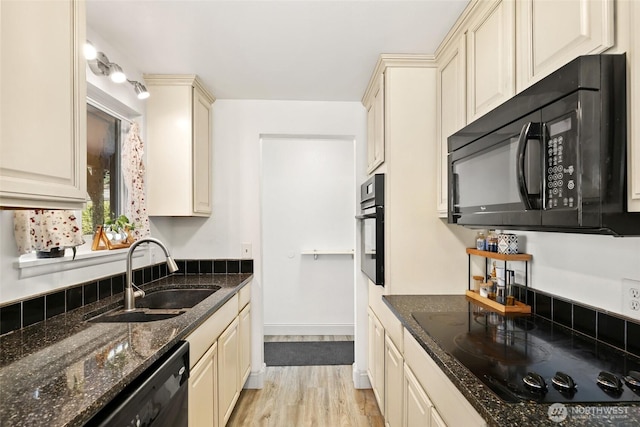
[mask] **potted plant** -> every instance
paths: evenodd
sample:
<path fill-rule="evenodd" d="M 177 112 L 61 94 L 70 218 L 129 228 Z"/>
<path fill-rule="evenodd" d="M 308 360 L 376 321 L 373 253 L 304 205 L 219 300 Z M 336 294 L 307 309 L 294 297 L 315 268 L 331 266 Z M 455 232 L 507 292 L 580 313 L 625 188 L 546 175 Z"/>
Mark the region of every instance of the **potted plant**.
<path fill-rule="evenodd" d="M 117 243 L 124 242 L 127 240 L 129 231 L 134 229 L 135 225 L 129 221 L 128 217 L 124 215 L 121 215 L 115 219 L 111 219 L 106 222 L 105 226 L 105 230 L 106 234 L 110 241 Z"/>

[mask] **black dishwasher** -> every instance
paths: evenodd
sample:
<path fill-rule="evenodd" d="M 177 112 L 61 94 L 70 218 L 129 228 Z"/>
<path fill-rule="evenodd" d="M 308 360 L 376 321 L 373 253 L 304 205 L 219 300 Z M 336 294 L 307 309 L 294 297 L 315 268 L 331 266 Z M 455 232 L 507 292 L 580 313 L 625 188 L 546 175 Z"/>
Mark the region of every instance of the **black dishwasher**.
<path fill-rule="evenodd" d="M 125 389 L 85 425 L 88 426 L 121 426 L 144 427 L 148 426 L 159 427 L 188 427 L 188 388 L 189 366 L 189 343 L 183 340 L 149 368 L 137 379 Z"/>

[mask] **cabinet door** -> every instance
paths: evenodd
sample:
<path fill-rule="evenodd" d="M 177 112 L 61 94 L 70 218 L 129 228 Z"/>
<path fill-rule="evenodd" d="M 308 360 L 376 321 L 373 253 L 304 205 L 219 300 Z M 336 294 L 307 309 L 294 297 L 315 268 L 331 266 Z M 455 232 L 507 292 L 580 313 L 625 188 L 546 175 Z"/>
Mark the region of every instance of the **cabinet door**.
<path fill-rule="evenodd" d="M 438 104 L 437 113 L 437 154 L 436 158 L 437 202 L 437 209 L 439 216 L 446 217 L 448 206 L 448 150 L 447 141 L 448 137 L 466 125 L 466 66 L 465 43 L 464 37 L 459 37 L 459 40 L 443 53 L 438 59 L 437 86 L 437 100 Z"/>
<path fill-rule="evenodd" d="M 384 94 L 385 90 L 384 83 L 384 74 L 381 74 L 378 80 L 378 84 L 375 89 L 369 106 L 367 112 L 368 127 L 367 144 L 368 173 L 371 173 L 384 162 L 385 150 L 385 107 Z"/>
<path fill-rule="evenodd" d="M 217 426 L 217 419 L 216 415 L 217 411 L 216 386 L 217 380 L 217 343 L 213 345 L 193 368 L 190 373 L 189 386 L 189 427 L 208 427 Z"/>
<path fill-rule="evenodd" d="M 435 407 L 431 407 L 430 416 L 431 414 L 431 421 L 430 426 L 433 427 L 447 427 L 447 425 L 441 417 L 437 411 Z"/>
<path fill-rule="evenodd" d="M 150 216 L 209 216 L 211 212 L 212 182 L 211 159 L 211 104 L 216 100 L 204 87 L 196 75 L 158 75 L 144 74 L 145 82 L 151 95 L 146 104 L 148 148 L 146 152 L 147 158 L 147 210 Z"/>
<path fill-rule="evenodd" d="M 209 215 L 212 211 L 211 190 L 212 182 L 211 159 L 211 104 L 207 98 L 196 88 L 194 88 L 193 107 L 193 184 L 193 213 Z"/>
<path fill-rule="evenodd" d="M 388 336 L 385 336 L 385 367 L 384 371 L 385 385 L 385 409 L 384 413 L 385 417 L 385 422 L 387 427 L 402 427 L 403 417 L 403 360 L 402 355 Z"/>
<path fill-rule="evenodd" d="M 484 9 L 470 24 L 467 34 L 467 55 L 468 59 L 467 78 L 468 83 L 467 106 L 468 111 L 467 118 L 469 123 L 491 110 L 513 96 L 515 92 L 515 16 L 513 0 L 493 0 L 479 3 Z"/>
<path fill-rule="evenodd" d="M 243 387 L 251 371 L 251 306 L 249 303 L 242 311 L 239 316 L 240 346 L 240 388 Z"/>
<path fill-rule="evenodd" d="M 431 409 L 433 405 L 420 385 L 409 367 L 405 363 L 404 370 L 404 422 L 403 427 L 430 427 L 431 423 Z"/>
<path fill-rule="evenodd" d="M 221 335 L 218 340 L 218 403 L 219 405 L 218 418 L 220 426 L 225 426 L 233 410 L 235 404 L 239 396 L 240 390 L 239 384 L 240 380 L 240 356 L 239 351 L 240 345 L 239 332 L 238 327 L 240 322 L 237 317 Z"/>
<path fill-rule="evenodd" d="M 614 44 L 614 0 L 582 0 L 551 2 L 547 0 L 518 0 L 516 4 L 517 24 L 518 79 L 517 86 L 519 92 L 580 55 L 601 53 Z"/>
<path fill-rule="evenodd" d="M 373 312 L 369 309 L 369 349 L 368 372 L 372 387 L 375 396 L 381 413 L 384 415 L 385 406 L 384 402 L 385 392 L 384 374 L 385 344 L 385 332 L 381 324 Z"/>
<path fill-rule="evenodd" d="M 83 1 L 62 0 L 58 1 L 2 1 L 0 5 L 0 68 L 0 153 L 0 207 L 67 209 L 81 209 L 86 199 L 86 93 L 85 62 L 82 56 L 82 46 L 85 41 L 85 10 Z"/>

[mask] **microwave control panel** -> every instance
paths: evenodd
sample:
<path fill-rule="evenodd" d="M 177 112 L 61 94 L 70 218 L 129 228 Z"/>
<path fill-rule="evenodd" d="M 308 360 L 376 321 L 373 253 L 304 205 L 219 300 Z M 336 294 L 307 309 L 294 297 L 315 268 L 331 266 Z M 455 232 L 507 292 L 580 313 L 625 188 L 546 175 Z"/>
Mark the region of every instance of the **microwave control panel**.
<path fill-rule="evenodd" d="M 546 168 L 545 179 L 545 209 L 571 209 L 577 206 L 578 183 L 577 181 L 575 132 L 572 132 L 572 125 L 573 115 L 546 124 L 548 132 L 546 140 L 545 163 Z"/>

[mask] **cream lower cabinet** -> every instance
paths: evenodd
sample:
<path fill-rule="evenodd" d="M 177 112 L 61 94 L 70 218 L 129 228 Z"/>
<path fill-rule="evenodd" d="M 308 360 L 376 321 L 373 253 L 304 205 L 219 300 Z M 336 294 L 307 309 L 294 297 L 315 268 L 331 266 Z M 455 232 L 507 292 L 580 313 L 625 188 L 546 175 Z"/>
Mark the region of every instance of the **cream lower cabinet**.
<path fill-rule="evenodd" d="M 189 427 L 210 427 L 218 425 L 216 417 L 218 412 L 217 408 L 218 404 L 216 383 L 218 382 L 217 376 L 218 370 L 217 343 L 214 343 L 197 364 L 192 369 L 190 373 L 189 386 Z"/>
<path fill-rule="evenodd" d="M 403 409 L 404 417 L 402 426 L 406 427 L 431 427 L 431 410 L 433 406 L 431 402 L 417 380 L 409 367 L 405 363 L 404 370 L 403 397 L 404 395 Z"/>
<path fill-rule="evenodd" d="M 415 394 L 407 392 L 408 398 L 404 407 L 411 409 L 412 417 L 419 419 L 427 416 L 421 414 L 429 412 L 430 424 L 423 424 L 431 427 L 450 426 L 483 427 L 487 425 L 484 420 L 457 388 L 409 332 L 405 329 L 404 334 L 403 352 L 405 363 L 405 386 L 409 377 L 413 390 L 424 391 L 423 397 L 412 398 Z M 428 412 L 424 397 L 428 398 L 426 402 L 431 402 L 431 408 Z"/>
<path fill-rule="evenodd" d="M 240 353 L 239 322 L 237 317 L 227 328 L 218 339 L 218 417 L 219 426 L 225 426 L 232 412 L 241 390 L 239 383 L 240 373 Z"/>
<path fill-rule="evenodd" d="M 378 406 L 383 416 L 385 408 L 385 376 L 384 372 L 385 366 L 385 333 L 381 323 L 369 307 L 368 312 L 368 366 L 367 371 Z"/>
<path fill-rule="evenodd" d="M 0 1 L 0 65 L 0 208 L 82 209 L 86 199 L 86 93 L 85 62 L 82 51 L 86 35 L 85 2 L 81 0 L 62 0 L 58 1 Z"/>
<path fill-rule="evenodd" d="M 190 366 L 189 427 L 224 427 L 234 408 L 244 384 L 249 376 L 251 368 L 251 340 L 250 303 L 251 289 L 249 284 L 243 288 L 186 338 L 190 345 Z"/>
<path fill-rule="evenodd" d="M 441 417 L 438 412 L 434 407 L 432 407 L 430 413 L 430 427 L 447 427 L 447 425 Z"/>
<path fill-rule="evenodd" d="M 239 315 L 240 352 L 240 387 L 243 387 L 249 377 L 251 369 L 251 306 L 249 304 L 243 308 Z"/>
<path fill-rule="evenodd" d="M 385 409 L 384 413 L 385 419 L 385 425 L 388 427 L 401 427 L 403 424 L 403 376 L 403 369 L 404 363 L 402 354 L 397 348 L 389 336 L 385 335 L 384 375 L 385 383 L 385 396 L 384 400 L 385 404 Z"/>
<path fill-rule="evenodd" d="M 211 105 L 215 100 L 196 75 L 144 75 L 145 81 L 151 95 L 147 102 L 147 210 L 150 216 L 210 216 L 212 211 L 212 128 Z"/>

